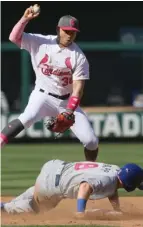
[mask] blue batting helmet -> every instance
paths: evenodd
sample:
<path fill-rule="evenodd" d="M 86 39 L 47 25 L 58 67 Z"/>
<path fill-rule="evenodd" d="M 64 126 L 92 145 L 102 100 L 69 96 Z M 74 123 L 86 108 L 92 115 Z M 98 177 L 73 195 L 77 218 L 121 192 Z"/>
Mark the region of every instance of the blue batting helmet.
<path fill-rule="evenodd" d="M 127 164 L 121 168 L 118 174 L 119 178 L 121 181 L 125 190 L 129 192 L 130 192 L 136 189 L 136 187 L 140 187 L 139 186 L 143 180 L 143 169 L 137 165 L 132 163 L 128 163 L 130 164 Z"/>

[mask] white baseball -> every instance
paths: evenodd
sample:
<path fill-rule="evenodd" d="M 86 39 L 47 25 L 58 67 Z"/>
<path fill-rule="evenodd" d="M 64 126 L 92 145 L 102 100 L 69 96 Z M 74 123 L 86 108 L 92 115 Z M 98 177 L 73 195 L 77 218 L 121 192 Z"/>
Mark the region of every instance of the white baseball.
<path fill-rule="evenodd" d="M 34 5 L 33 8 L 33 12 L 36 14 L 40 12 L 40 6 L 36 5 Z"/>

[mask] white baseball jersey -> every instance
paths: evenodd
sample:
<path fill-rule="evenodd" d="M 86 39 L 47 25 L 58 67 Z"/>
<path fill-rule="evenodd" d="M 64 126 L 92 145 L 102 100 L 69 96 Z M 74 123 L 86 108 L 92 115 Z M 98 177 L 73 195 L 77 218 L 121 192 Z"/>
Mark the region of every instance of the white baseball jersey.
<path fill-rule="evenodd" d="M 73 42 L 69 47 L 64 48 L 60 48 L 57 42 L 57 36 L 49 35 L 45 36 L 43 35 L 27 33 L 23 33 L 21 44 L 21 49 L 25 49 L 30 53 L 31 57 L 32 64 L 36 75 L 36 87 L 41 88 L 48 92 L 54 93 L 60 95 L 64 95 L 72 92 L 72 86 L 73 80 L 84 80 L 89 79 L 89 65 L 87 60 L 85 56 L 79 47 Z"/>
<path fill-rule="evenodd" d="M 89 199 L 101 199 L 110 196 L 114 194 L 117 188 L 117 174 L 120 169 L 119 166 L 102 163 L 95 162 L 97 163 L 89 162 L 77 162 L 75 163 L 70 163 L 66 165 L 66 168 L 63 173 L 60 182 L 60 186 L 65 197 L 72 198 L 77 198 L 77 195 L 80 183 L 86 181 L 84 182 L 88 182 L 93 188 L 93 192 Z"/>

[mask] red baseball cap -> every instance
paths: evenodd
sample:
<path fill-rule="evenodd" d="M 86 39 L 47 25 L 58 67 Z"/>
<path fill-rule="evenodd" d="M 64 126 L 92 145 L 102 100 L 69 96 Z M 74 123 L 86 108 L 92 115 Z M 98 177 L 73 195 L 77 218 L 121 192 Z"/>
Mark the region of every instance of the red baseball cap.
<path fill-rule="evenodd" d="M 79 32 L 79 24 L 78 20 L 74 17 L 69 15 L 64 15 L 66 16 L 61 17 L 58 23 L 58 27 L 64 30 L 69 30 Z"/>

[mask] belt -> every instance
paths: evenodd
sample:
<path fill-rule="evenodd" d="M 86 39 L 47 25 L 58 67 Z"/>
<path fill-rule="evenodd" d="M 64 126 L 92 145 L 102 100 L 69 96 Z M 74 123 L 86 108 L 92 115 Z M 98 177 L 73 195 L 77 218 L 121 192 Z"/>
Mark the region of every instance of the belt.
<path fill-rule="evenodd" d="M 50 93 L 47 94 L 51 96 L 52 96 L 58 99 L 65 100 L 69 98 L 70 94 L 71 93 L 69 93 L 65 95 L 60 96 L 56 94 Z M 44 93 L 45 91 L 46 90 L 40 89 L 39 90 L 39 91 Z"/>
<path fill-rule="evenodd" d="M 68 162 L 63 162 L 62 165 L 63 165 L 61 171 L 60 169 L 60 173 L 57 173 L 55 179 L 55 187 L 59 186 L 61 176 L 64 171 L 66 164 L 68 164 Z"/>

